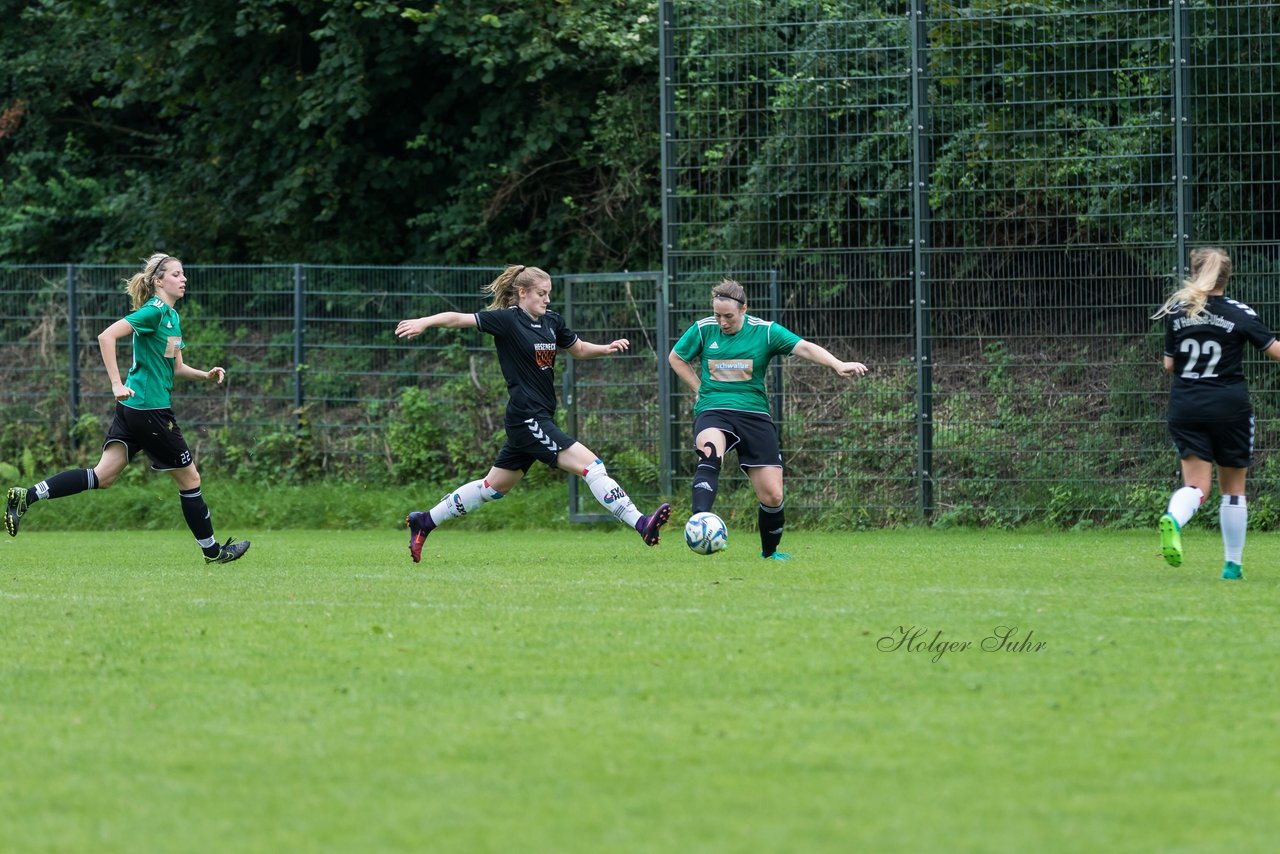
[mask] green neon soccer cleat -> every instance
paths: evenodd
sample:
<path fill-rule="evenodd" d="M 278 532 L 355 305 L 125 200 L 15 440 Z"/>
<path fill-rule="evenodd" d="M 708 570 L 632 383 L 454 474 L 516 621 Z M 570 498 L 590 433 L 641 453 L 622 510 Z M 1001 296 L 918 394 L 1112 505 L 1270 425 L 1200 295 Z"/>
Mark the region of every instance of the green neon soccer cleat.
<path fill-rule="evenodd" d="M 1183 553 L 1181 539 L 1181 528 L 1176 519 L 1170 514 L 1166 512 L 1159 520 L 1159 529 L 1161 534 L 1162 552 L 1165 560 L 1170 566 L 1177 567 L 1181 565 L 1183 558 Z"/>

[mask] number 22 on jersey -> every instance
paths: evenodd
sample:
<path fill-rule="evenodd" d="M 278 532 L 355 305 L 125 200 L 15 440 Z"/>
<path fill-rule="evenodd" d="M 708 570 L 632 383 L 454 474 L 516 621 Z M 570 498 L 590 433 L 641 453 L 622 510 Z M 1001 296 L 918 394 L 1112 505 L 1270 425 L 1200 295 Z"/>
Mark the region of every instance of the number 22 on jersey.
<path fill-rule="evenodd" d="M 1180 375 L 1184 379 L 1212 378 L 1217 376 L 1216 369 L 1222 354 L 1222 348 L 1219 342 L 1211 339 L 1207 340 L 1202 343 L 1193 338 L 1187 338 L 1182 341 L 1179 348 L 1180 352 L 1189 354 Z M 1202 357 L 1207 361 L 1202 371 L 1197 371 Z"/>

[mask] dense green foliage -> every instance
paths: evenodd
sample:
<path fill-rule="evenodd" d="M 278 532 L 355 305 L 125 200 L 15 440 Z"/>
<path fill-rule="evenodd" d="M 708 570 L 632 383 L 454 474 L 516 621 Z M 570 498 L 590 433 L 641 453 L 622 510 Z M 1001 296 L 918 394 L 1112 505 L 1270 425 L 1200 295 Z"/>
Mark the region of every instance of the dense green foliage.
<path fill-rule="evenodd" d="M 647 268 L 657 257 L 656 26 L 653 0 L 576 3 L 561 2 L 400 4 L 378 0 L 200 0 L 144 5 L 116 0 L 0 1 L 0 260 L 127 261 L 158 247 L 194 261 L 253 261 L 499 263 L 522 257 L 553 268 Z"/>
<path fill-rule="evenodd" d="M 793 563 L 767 565 L 731 539 L 728 552 L 705 559 L 672 542 L 649 550 L 617 525 L 609 533 L 561 529 L 503 535 L 441 530 L 428 541 L 422 565 L 411 564 L 399 532 L 251 532 L 253 549 L 238 563 L 206 568 L 185 531 L 25 535 L 0 539 L 0 756 L 0 820 L 6 852 L 285 851 L 410 852 L 850 852 L 1271 851 L 1277 834 L 1274 721 L 1275 597 L 1280 540 L 1273 535 L 1250 538 L 1244 583 L 1220 582 L 1217 536 L 1187 532 L 1188 564 L 1173 571 L 1159 557 L 1154 531 L 1069 533 L 913 530 L 795 536 Z"/>

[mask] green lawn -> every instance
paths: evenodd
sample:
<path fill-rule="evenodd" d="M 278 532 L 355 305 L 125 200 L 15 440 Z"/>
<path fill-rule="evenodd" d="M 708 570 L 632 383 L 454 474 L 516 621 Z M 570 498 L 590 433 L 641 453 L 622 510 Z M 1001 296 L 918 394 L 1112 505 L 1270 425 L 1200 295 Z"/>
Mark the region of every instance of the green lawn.
<path fill-rule="evenodd" d="M 561 527 L 549 532 L 441 530 L 428 541 L 422 565 L 410 564 L 402 532 L 262 532 L 242 562 L 206 568 L 187 532 L 31 533 L 0 541 L 0 849 L 7 851 L 973 851 L 1271 851 L 1280 835 L 1280 712 L 1274 688 L 1280 655 L 1280 535 L 1253 535 L 1246 551 L 1246 583 L 1221 582 L 1218 534 L 1189 527 L 1187 565 L 1166 568 L 1154 532 L 1057 533 L 911 530 L 788 534 L 791 564 L 766 564 L 754 556 L 752 532 L 735 533 L 729 552 L 701 559 L 673 536 L 657 550 L 644 549 L 633 533 Z M 1015 627 L 1025 649 L 982 650 L 1001 627 Z M 894 645 L 915 627 L 917 649 Z M 938 655 L 938 642 L 971 643 Z"/>

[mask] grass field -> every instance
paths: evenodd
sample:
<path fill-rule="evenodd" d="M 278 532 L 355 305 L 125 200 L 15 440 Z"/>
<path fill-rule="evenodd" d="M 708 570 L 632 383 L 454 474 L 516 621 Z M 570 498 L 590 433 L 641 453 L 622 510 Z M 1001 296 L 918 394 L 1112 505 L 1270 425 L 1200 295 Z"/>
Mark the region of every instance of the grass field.
<path fill-rule="evenodd" d="M 261 532 L 242 562 L 206 568 L 186 532 L 32 533 L 0 541 L 0 850 L 21 851 L 1271 851 L 1280 835 L 1280 715 L 1276 701 L 1280 535 L 1251 536 L 1242 583 L 1221 582 L 1218 535 L 1189 527 L 1187 565 L 1166 568 L 1153 532 L 1052 533 L 912 530 L 788 535 L 791 564 L 760 562 L 747 532 L 723 555 L 699 559 L 675 538 L 650 551 L 632 533 L 563 527 L 549 533 L 442 531 L 429 540 L 422 565 L 410 564 L 401 532 Z"/>

